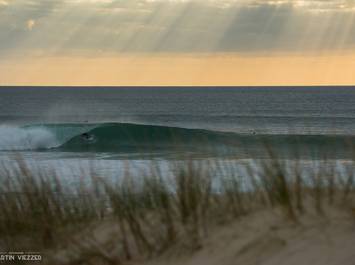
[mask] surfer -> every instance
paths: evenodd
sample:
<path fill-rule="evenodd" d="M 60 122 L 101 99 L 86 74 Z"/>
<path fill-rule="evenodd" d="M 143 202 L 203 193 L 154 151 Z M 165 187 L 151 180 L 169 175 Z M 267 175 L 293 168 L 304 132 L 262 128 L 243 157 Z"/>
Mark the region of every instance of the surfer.
<path fill-rule="evenodd" d="M 83 133 L 81 136 L 82 139 L 86 141 L 93 141 L 95 139 L 94 136 L 88 133 Z"/>

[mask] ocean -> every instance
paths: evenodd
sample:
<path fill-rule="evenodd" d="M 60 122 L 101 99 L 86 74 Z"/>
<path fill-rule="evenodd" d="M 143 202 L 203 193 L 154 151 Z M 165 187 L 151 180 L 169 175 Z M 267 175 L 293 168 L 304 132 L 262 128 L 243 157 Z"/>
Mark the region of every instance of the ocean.
<path fill-rule="evenodd" d="M 81 175 L 83 170 L 89 172 L 93 165 L 102 175 L 122 174 L 123 168 L 127 162 L 135 167 L 144 167 L 153 160 L 163 165 L 172 160 L 178 160 L 187 157 L 195 159 L 231 159 L 243 161 L 249 159 L 266 159 L 270 152 L 285 160 L 301 159 L 307 161 L 323 159 L 332 159 L 336 161 L 346 161 L 352 159 L 353 154 L 351 146 L 355 143 L 355 87 L 105 87 L 1 87 L 0 92 L 0 162 L 7 167 L 15 165 L 19 158 L 35 168 L 53 169 L 62 174 Z"/>

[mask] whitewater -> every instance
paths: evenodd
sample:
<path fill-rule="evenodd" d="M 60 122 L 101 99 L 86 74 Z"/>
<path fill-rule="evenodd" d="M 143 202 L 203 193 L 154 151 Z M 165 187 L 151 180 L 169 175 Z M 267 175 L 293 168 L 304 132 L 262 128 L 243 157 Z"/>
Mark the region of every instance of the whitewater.
<path fill-rule="evenodd" d="M 10 151 L 33 150 L 48 149 L 56 147 L 60 145 L 56 137 L 53 133 L 46 129 L 42 128 L 24 128 L 12 126 L 2 125 L 0 127 L 0 151 Z"/>

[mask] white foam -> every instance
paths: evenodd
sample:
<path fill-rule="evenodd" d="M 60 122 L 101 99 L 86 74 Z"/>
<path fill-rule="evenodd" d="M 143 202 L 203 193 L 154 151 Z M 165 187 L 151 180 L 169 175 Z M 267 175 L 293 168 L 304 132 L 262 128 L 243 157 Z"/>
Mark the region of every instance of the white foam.
<path fill-rule="evenodd" d="M 25 128 L 12 126 L 2 125 L 0 128 L 0 150 L 4 151 L 27 150 L 31 150 L 46 149 L 56 147 L 60 144 L 59 143 L 54 134 L 47 129 L 43 128 Z"/>

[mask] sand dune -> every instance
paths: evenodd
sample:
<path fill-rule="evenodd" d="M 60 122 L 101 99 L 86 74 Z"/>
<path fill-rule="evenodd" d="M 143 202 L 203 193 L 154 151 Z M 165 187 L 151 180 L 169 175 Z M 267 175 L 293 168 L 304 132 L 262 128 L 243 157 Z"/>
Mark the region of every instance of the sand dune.
<path fill-rule="evenodd" d="M 300 220 L 300 224 L 285 222 L 276 215 L 266 212 L 254 214 L 232 224 L 216 228 L 204 243 L 204 247 L 200 250 L 192 254 L 188 255 L 172 253 L 161 258 L 144 264 L 155 265 L 233 265 L 237 264 L 248 265 L 347 265 L 355 264 L 355 224 L 354 219 L 339 212 L 333 212 L 331 216 L 321 217 L 306 217 Z"/>

